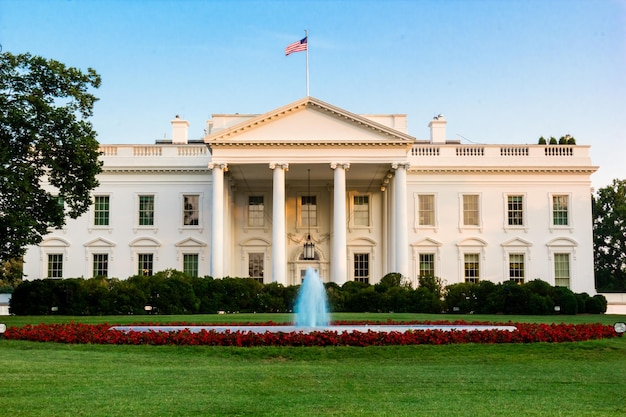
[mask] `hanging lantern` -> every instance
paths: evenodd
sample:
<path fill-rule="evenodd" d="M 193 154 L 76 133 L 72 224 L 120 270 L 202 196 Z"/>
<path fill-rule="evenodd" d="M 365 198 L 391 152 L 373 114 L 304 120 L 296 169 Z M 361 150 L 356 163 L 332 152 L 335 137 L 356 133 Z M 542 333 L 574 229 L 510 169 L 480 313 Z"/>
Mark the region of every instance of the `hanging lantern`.
<path fill-rule="evenodd" d="M 308 197 L 307 206 L 308 232 L 307 239 L 304 245 L 303 258 L 305 260 L 315 260 L 315 246 L 311 238 L 311 234 L 310 232 L 311 228 L 310 207 L 311 203 L 310 180 L 310 169 L 308 169 Z"/>

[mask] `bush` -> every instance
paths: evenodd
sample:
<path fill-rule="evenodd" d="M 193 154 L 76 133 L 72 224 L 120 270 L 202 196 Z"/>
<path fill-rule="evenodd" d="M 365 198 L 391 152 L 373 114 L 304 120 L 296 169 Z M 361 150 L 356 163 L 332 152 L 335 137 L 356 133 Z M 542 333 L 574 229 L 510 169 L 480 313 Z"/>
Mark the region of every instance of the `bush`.
<path fill-rule="evenodd" d="M 288 312 L 293 310 L 299 286 L 286 287 L 277 283 L 263 284 L 248 278 L 234 278 L 190 277 L 179 271 L 167 270 L 151 276 L 132 276 L 125 280 L 110 278 L 74 279 L 25 281 L 16 286 L 11 299 L 10 312 L 17 315 L 37 315 L 60 314 L 64 315 L 169 314 L 186 314 L 228 312 Z M 559 306 L 562 314 L 590 313 L 597 314 L 606 312 L 607 302 L 603 295 L 575 294 L 566 288 L 552 287 L 544 281 L 536 280 L 520 285 L 511 281 L 497 284 L 489 281 L 482 281 L 476 284 L 460 283 L 442 288 L 442 280 L 436 277 L 419 277 L 419 287 L 414 289 L 397 274 L 389 274 L 376 285 L 351 281 L 341 287 L 334 283 L 325 283 L 329 307 L 332 312 L 391 312 L 436 313 L 447 312 L 491 314 L 501 313 L 514 314 L 553 314 L 555 305 Z"/>
<path fill-rule="evenodd" d="M 477 285 L 470 283 L 459 283 L 446 286 L 445 308 L 448 312 L 465 314 L 477 311 L 479 307 L 479 303 L 476 294 Z"/>
<path fill-rule="evenodd" d="M 560 308 L 560 313 L 563 314 L 574 315 L 578 313 L 578 302 L 575 295 L 572 291 L 565 287 L 553 287 L 551 293 L 551 297 L 554 301 L 554 305 Z"/>

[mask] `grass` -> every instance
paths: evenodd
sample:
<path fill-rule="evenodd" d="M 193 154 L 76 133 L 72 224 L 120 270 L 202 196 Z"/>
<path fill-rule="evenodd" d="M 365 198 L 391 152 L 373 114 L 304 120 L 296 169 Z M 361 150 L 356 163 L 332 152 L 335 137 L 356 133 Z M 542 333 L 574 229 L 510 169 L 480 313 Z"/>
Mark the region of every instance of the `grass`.
<path fill-rule="evenodd" d="M 418 346 L 304 348 L 263 347 L 257 348 L 150 346 L 67 345 L 0 340 L 0 367 L 3 377 L 0 393 L 0 406 L 3 415 L 28 416 L 322 416 L 581 416 L 613 416 L 626 414 L 623 394 L 626 390 L 626 337 L 616 339 L 562 344 Z M 610 323 L 626 320 L 625 316 L 569 316 L 547 317 L 525 316 L 442 316 L 398 314 L 335 314 L 332 319 L 433 320 L 448 318 L 486 321 L 597 322 Z M 242 321 L 291 321 L 288 315 L 241 315 L 224 316 L 150 316 L 147 321 L 210 323 Z M 145 317 L 116 317 L 9 317 L 1 321 L 10 326 L 53 321 L 109 322 L 122 324 L 142 321 Z"/>

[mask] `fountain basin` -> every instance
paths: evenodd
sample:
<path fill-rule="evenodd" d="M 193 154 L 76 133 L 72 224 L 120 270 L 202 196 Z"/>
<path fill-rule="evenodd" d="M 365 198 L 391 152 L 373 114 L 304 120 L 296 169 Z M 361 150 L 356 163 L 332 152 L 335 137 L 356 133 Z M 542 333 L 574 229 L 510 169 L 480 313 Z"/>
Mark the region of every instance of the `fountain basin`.
<path fill-rule="evenodd" d="M 371 332 L 379 332 L 388 333 L 392 332 L 423 331 L 431 330 L 446 331 L 488 331 L 492 330 L 505 331 L 516 331 L 518 327 L 503 325 L 462 325 L 452 324 L 450 325 L 354 325 L 318 326 L 312 327 L 289 325 L 265 326 L 261 325 L 257 326 L 253 325 L 231 326 L 170 326 L 166 325 L 160 326 L 114 326 L 109 329 L 114 330 L 128 332 L 132 331 L 137 332 L 165 332 L 188 331 L 192 333 L 198 333 L 202 331 L 222 333 L 228 332 L 232 333 L 236 332 L 249 333 L 300 333 L 323 332 L 332 332 L 343 333 L 360 332 L 364 333 Z"/>

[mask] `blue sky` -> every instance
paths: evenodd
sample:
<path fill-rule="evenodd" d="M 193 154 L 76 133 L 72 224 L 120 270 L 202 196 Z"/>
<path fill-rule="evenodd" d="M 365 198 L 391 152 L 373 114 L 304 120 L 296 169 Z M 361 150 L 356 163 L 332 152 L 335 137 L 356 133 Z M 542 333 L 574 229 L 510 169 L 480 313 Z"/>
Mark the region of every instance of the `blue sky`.
<path fill-rule="evenodd" d="M 305 52 L 284 57 L 285 46 L 309 33 L 310 95 L 355 113 L 405 113 L 409 117 L 409 133 L 420 139 L 429 139 L 428 121 L 440 112 L 448 119 L 448 137 L 467 143 L 536 143 L 539 137 L 573 135 L 579 144 L 591 145 L 592 162 L 602 168 L 592 178 L 595 187 L 607 186 L 614 178 L 626 179 L 626 0 L 464 1 L 413 0 L 409 1 L 243 1 L 89 0 L 58 1 L 0 0 L 0 43 L 5 51 L 41 55 L 84 69 L 91 66 L 102 76 L 103 84 L 95 93 L 99 98 L 92 121 L 101 143 L 151 143 L 171 134 L 170 121 L 177 113 L 190 122 L 190 138 L 201 138 L 206 121 L 213 113 L 262 113 L 305 97 Z"/>

